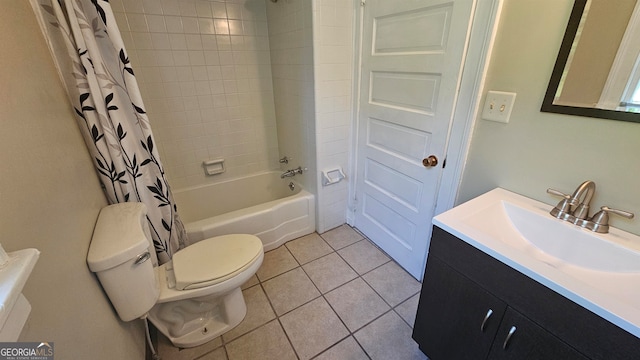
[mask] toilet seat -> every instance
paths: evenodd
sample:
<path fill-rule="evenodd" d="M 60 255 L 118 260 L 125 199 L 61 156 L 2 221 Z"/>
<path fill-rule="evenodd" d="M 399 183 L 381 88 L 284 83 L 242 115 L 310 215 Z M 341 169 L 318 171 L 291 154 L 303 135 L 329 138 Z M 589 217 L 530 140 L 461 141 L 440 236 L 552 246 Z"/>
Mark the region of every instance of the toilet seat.
<path fill-rule="evenodd" d="M 233 234 L 215 237 L 197 242 L 175 253 L 172 259 L 176 290 L 186 290 L 197 289 L 220 283 L 247 269 L 263 251 L 262 242 L 257 236 L 245 234 Z"/>

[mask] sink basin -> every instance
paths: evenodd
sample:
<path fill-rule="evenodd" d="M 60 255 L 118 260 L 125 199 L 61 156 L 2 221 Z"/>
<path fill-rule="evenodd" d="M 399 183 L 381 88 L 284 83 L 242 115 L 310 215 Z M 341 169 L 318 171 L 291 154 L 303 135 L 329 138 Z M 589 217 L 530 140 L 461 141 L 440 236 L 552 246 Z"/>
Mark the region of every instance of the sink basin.
<path fill-rule="evenodd" d="M 547 214 L 542 215 L 517 206 L 508 202 L 503 202 L 504 209 L 511 223 L 524 239 L 544 253 L 554 257 L 562 261 L 582 267 L 600 271 L 623 272 L 640 272 L 640 253 L 629 248 L 621 246 L 603 236 L 577 226 L 551 217 Z M 553 262 L 559 266 L 562 262 Z M 628 234 L 632 237 L 637 238 L 635 235 Z"/>
<path fill-rule="evenodd" d="M 549 215 L 550 206 L 511 200 L 500 199 L 480 211 L 465 216 L 463 220 L 466 224 L 495 237 L 507 244 L 526 252 L 537 259 L 553 266 L 561 267 L 569 264 L 598 271 L 617 272 L 640 272 L 640 251 L 629 246 L 635 245 L 640 246 L 640 238 L 632 234 L 624 233 L 624 237 L 615 230 L 610 234 L 598 234 L 567 222 L 559 220 Z M 626 242 L 627 246 L 620 245 Z"/>
<path fill-rule="evenodd" d="M 553 206 L 498 188 L 434 217 L 433 224 L 454 235 L 473 246 L 632 333 L 640 338 L 640 253 L 640 237 L 610 226 L 609 234 L 599 234 L 553 217 L 549 213 Z"/>

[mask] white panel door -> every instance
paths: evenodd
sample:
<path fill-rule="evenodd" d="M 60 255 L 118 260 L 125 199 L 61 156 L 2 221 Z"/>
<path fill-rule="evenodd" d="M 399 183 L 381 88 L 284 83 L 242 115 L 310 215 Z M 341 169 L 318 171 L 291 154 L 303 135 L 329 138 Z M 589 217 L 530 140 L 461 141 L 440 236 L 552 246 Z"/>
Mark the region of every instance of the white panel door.
<path fill-rule="evenodd" d="M 356 205 L 355 226 L 372 240 L 417 279 L 422 279 L 431 231 L 431 225 L 449 130 L 453 114 L 475 0 L 366 0 L 364 7 L 362 42 L 357 158 Z M 423 167 L 423 159 L 434 155 L 439 160 L 437 166 Z"/>

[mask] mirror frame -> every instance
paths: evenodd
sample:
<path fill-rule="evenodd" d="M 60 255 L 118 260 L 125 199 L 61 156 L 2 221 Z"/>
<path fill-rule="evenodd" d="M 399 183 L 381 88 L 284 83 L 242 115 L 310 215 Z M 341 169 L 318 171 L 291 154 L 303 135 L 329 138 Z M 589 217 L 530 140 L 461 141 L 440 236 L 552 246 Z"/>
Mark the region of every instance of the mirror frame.
<path fill-rule="evenodd" d="M 558 55 L 541 108 L 542 112 L 556 113 L 570 115 L 576 115 L 581 116 L 640 123 L 640 113 L 627 112 L 594 108 L 579 107 L 559 105 L 554 105 L 553 102 L 571 50 L 575 36 L 577 32 L 587 0 L 575 0 L 574 4 L 562 42 Z"/>

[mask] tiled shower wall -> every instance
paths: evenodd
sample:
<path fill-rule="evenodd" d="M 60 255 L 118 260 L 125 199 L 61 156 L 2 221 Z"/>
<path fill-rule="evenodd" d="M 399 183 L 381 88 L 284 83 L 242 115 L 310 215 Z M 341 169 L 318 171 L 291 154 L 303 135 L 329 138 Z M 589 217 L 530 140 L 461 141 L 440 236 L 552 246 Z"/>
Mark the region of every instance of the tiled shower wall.
<path fill-rule="evenodd" d="M 137 76 L 147 111 L 149 115 L 167 174 L 174 190 L 218 181 L 266 170 L 278 168 L 278 148 L 265 0 L 110 0 L 115 15 Z M 202 164 L 203 160 L 225 158 L 226 173 L 206 177 Z"/>
<path fill-rule="evenodd" d="M 346 171 L 347 179 L 337 184 L 326 186 L 318 185 L 317 201 L 318 205 L 318 215 L 317 228 L 320 233 L 345 223 L 349 196 L 348 180 L 353 174 L 349 172 L 350 141 L 352 118 L 352 95 L 354 91 L 352 87 L 354 54 L 353 33 L 354 16 L 360 1 L 344 0 L 314 0 L 313 5 L 314 25 L 313 29 L 315 88 L 316 147 L 318 172 L 329 170 L 339 167 Z"/>
<path fill-rule="evenodd" d="M 310 170 L 300 178 L 305 187 L 316 193 L 317 211 L 317 231 L 323 232 L 345 223 L 348 201 L 348 181 L 324 187 L 320 177 L 321 171 L 341 167 L 349 175 L 349 163 L 352 105 L 353 31 L 355 2 L 351 0 L 285 0 L 274 3 L 266 0 L 269 26 L 272 66 L 276 109 L 278 121 L 278 138 L 281 155 L 294 156 L 293 161 L 288 164 L 289 169 L 300 165 Z"/>
<path fill-rule="evenodd" d="M 173 190 L 208 183 L 279 167 L 278 156 L 288 155 L 295 159 L 283 168 L 308 167 L 309 172 L 298 178 L 308 189 L 316 194 L 318 231 L 322 232 L 345 223 L 348 200 L 348 181 L 326 187 L 321 186 L 320 171 L 342 167 L 350 178 L 349 164 L 352 105 L 353 27 L 356 2 L 349 0 L 281 0 L 275 3 L 265 0 L 110 0 L 139 80 L 141 89 Z M 203 174 L 202 160 L 226 158 L 227 172 L 209 178 Z"/>
<path fill-rule="evenodd" d="M 295 178 L 307 189 L 316 194 L 316 153 L 313 50 L 312 0 L 290 0 L 274 2 L 266 0 L 273 78 L 274 94 L 280 155 L 292 158 L 288 164 L 282 165 L 282 169 L 290 169 L 299 166 L 308 168 L 308 172 Z"/>

